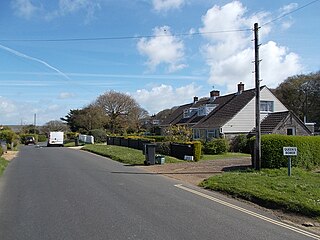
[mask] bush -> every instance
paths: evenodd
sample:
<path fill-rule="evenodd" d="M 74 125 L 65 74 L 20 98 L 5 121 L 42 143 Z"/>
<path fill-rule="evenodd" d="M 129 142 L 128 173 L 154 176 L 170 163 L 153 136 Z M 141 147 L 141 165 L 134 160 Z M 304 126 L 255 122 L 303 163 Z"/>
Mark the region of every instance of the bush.
<path fill-rule="evenodd" d="M 225 139 L 220 138 L 218 139 L 214 139 L 210 141 L 205 143 L 203 148 L 203 152 L 206 154 L 220 154 L 227 153 L 228 149 L 229 149 L 229 145 L 227 140 Z"/>
<path fill-rule="evenodd" d="M 40 135 L 38 135 L 38 142 L 46 142 L 47 140 L 47 139 L 46 135 L 42 134 Z"/>
<path fill-rule="evenodd" d="M 3 150 L 1 146 L 0 147 L 0 158 L 3 154 Z"/>
<path fill-rule="evenodd" d="M 297 147 L 298 151 L 298 155 L 292 157 L 292 166 L 302 167 L 308 169 L 312 169 L 320 166 L 320 136 L 296 136 L 274 135 L 263 135 L 261 139 L 261 163 L 262 167 L 267 168 L 278 168 L 287 166 L 288 157 L 283 155 L 283 147 Z"/>
<path fill-rule="evenodd" d="M 1 130 L 0 133 L 0 139 L 5 140 L 7 144 L 9 147 L 10 149 L 13 145 L 13 147 L 17 146 L 19 137 L 18 136 L 16 133 L 11 130 L 5 129 L 7 130 Z"/>
<path fill-rule="evenodd" d="M 202 148 L 202 145 L 200 141 L 195 141 L 193 142 L 194 150 L 194 161 L 199 161 L 201 158 L 202 150 L 201 152 Z"/>
<path fill-rule="evenodd" d="M 101 129 L 92 129 L 94 130 L 90 130 L 89 133 L 91 135 L 94 137 L 94 141 L 97 143 L 103 143 L 107 141 L 107 135 L 105 130 Z"/>
<path fill-rule="evenodd" d="M 232 152 L 249 153 L 247 154 L 251 153 L 250 150 L 249 143 L 248 139 L 246 135 L 236 135 L 230 142 L 230 151 Z"/>

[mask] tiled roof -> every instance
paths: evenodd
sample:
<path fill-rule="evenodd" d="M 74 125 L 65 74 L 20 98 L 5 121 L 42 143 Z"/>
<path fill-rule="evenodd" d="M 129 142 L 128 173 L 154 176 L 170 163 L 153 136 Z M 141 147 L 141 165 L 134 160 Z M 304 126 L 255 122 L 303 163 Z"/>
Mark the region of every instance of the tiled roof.
<path fill-rule="evenodd" d="M 178 107 L 165 119 L 161 125 L 167 126 L 168 125 L 175 124 L 181 120 L 183 116 L 183 111 L 186 109 L 190 108 L 193 104 L 194 103 L 190 103 Z"/>
<path fill-rule="evenodd" d="M 218 97 L 214 103 L 218 103 L 218 107 L 216 108 L 192 128 L 217 128 L 222 126 L 230 120 L 255 97 L 255 89 L 251 89 L 242 92 L 241 94 L 235 93 L 224 96 Z"/>
<path fill-rule="evenodd" d="M 280 123 L 285 120 L 290 113 L 289 111 L 285 111 L 283 112 L 277 112 L 269 114 L 268 116 L 264 118 L 260 125 L 261 133 L 262 134 L 271 134 Z"/>

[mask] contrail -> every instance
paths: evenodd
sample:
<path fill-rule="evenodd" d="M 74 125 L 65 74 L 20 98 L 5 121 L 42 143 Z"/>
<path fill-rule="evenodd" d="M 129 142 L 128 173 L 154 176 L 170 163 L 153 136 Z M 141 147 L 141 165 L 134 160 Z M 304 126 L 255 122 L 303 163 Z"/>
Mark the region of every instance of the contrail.
<path fill-rule="evenodd" d="M 30 60 L 35 61 L 42 64 L 58 73 L 63 76 L 69 80 L 71 80 L 68 76 L 56 68 L 52 66 L 44 61 L 40 59 L 35 58 L 22 53 L 7 47 L 0 44 L 0 48 L 9 52 L 19 57 L 21 57 Z"/>

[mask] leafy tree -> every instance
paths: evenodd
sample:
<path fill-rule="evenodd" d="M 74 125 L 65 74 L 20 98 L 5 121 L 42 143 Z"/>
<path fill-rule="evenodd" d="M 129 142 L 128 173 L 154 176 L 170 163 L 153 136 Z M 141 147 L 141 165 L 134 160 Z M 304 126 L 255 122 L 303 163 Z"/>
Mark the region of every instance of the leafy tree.
<path fill-rule="evenodd" d="M 281 102 L 285 105 L 303 120 L 305 116 L 307 121 L 308 122 L 315 122 L 319 127 L 320 121 L 320 72 L 315 73 L 311 73 L 307 75 L 298 75 L 291 77 L 287 79 L 276 88 L 274 92 Z"/>
<path fill-rule="evenodd" d="M 106 118 L 104 113 L 102 109 L 101 108 L 91 104 L 82 109 L 70 110 L 70 112 L 64 117 L 66 118 L 61 118 L 62 121 L 66 122 L 72 132 L 77 132 L 86 133 L 91 130 L 94 129 L 103 129 L 106 123 Z"/>
<path fill-rule="evenodd" d="M 15 132 L 10 129 L 6 128 L 5 128 L 1 130 L 0 131 L 0 140 L 5 140 L 8 145 L 9 143 L 9 145 L 12 150 L 14 146 L 17 145 L 19 137 L 18 136 Z M 0 147 L 1 149 L 1 145 Z"/>
<path fill-rule="evenodd" d="M 108 91 L 98 97 L 94 104 L 96 106 L 101 108 L 104 112 L 107 119 L 107 123 L 106 125 L 107 129 L 113 133 L 122 133 L 126 131 L 129 127 L 137 124 L 137 120 L 143 112 L 141 108 L 137 102 L 130 96 L 126 94 L 118 92 L 112 91 Z"/>
<path fill-rule="evenodd" d="M 164 133 L 165 137 L 165 141 L 176 142 L 186 142 L 191 141 L 192 137 L 192 129 L 185 126 L 176 125 L 172 125 L 165 129 Z"/>

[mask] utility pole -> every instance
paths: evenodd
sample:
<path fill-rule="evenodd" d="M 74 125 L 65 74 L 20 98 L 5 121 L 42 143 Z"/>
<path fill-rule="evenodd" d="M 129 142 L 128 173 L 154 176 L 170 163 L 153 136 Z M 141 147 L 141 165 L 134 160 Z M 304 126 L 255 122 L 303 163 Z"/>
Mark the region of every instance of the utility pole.
<path fill-rule="evenodd" d="M 34 115 L 34 134 L 36 134 L 36 112 Z"/>
<path fill-rule="evenodd" d="M 256 104 L 255 108 L 256 116 L 256 122 L 255 127 L 256 131 L 255 136 L 254 159 L 255 167 L 256 171 L 261 169 L 261 138 L 260 117 L 260 78 L 259 65 L 260 61 L 259 56 L 259 38 L 258 34 L 259 28 L 258 23 L 254 23 L 254 38 L 255 64 L 255 88 L 256 96 L 255 100 Z"/>

